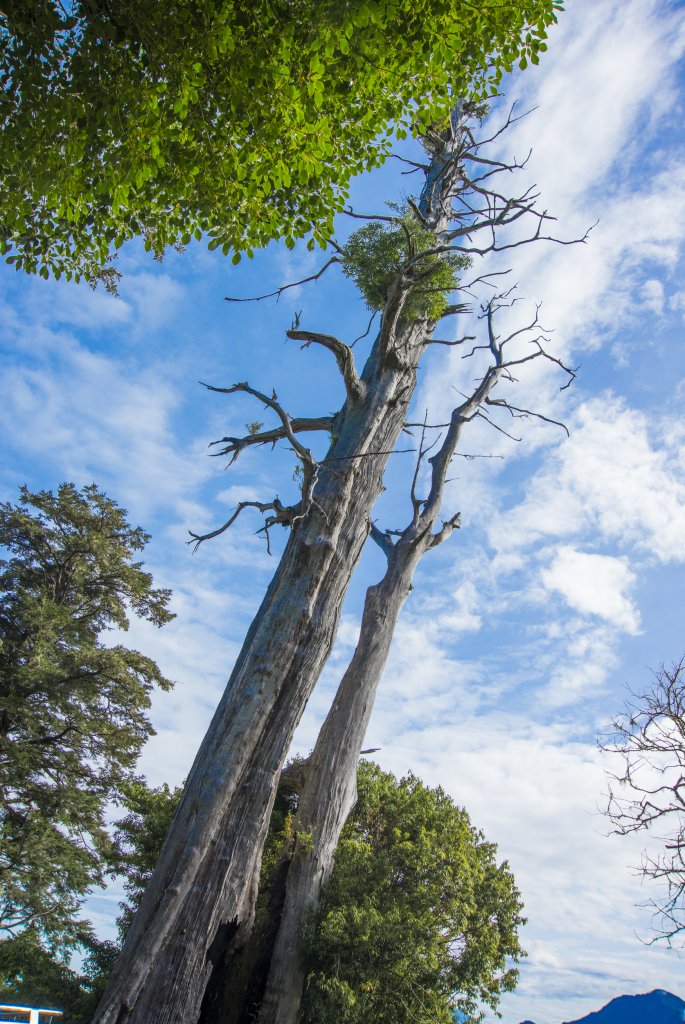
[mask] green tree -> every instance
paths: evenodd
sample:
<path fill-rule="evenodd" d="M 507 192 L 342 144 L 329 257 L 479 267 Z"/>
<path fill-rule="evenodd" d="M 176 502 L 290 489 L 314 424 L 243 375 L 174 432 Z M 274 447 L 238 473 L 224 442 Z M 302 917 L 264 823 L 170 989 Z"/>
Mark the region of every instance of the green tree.
<path fill-rule="evenodd" d="M 436 241 L 434 235 L 423 227 L 412 212 L 395 206 L 395 211 L 399 217 L 399 228 L 395 217 L 390 225 L 375 220 L 352 233 L 346 244 L 341 261 L 343 273 L 354 280 L 369 309 L 378 312 L 383 310 L 397 276 L 410 261 L 416 261 L 416 278 L 411 296 L 402 310 L 402 317 L 406 319 L 427 316 L 433 320 L 439 320 L 448 304 L 448 295 L 456 288 L 460 272 L 470 265 L 470 258 L 457 252 L 436 252 Z"/>
<path fill-rule="evenodd" d="M 451 1024 L 455 1008 L 480 1021 L 480 1004 L 496 1009 L 501 993 L 513 989 L 518 974 L 507 962 L 524 956 L 516 931 L 523 921 L 520 896 L 506 862 L 498 865 L 495 849 L 471 823 L 468 815 L 441 788 L 430 789 L 412 774 L 400 780 L 365 760 L 358 768 L 358 800 L 343 830 L 335 856 L 334 869 L 319 910 L 306 927 L 307 977 L 300 1024 L 356 1024 L 370 1020 L 378 1024 Z M 128 899 L 119 922 L 122 939 L 144 892 L 180 798 L 180 789 L 150 788 L 140 780 L 126 786 L 123 804 L 128 812 L 114 829 L 121 846 Z M 264 922 L 264 915 L 279 916 L 273 893 L 282 892 L 282 851 L 290 846 L 298 797 L 290 787 L 291 768 L 286 770 L 271 819 L 262 870 L 256 916 L 264 934 L 273 936 L 273 920 Z M 87 992 L 104 980 L 100 954 L 100 973 L 90 964 L 86 977 L 78 977 L 45 956 L 37 961 L 54 986 L 43 989 L 55 1001 L 64 987 L 75 1007 L 93 1007 Z"/>
<path fill-rule="evenodd" d="M 116 275 L 107 260 L 124 239 L 142 235 L 154 252 L 208 233 L 211 245 L 238 256 L 279 237 L 292 247 L 295 238 L 311 234 L 311 244 L 331 236 L 334 212 L 342 208 L 350 177 L 383 161 L 394 130 L 402 137 L 416 122 L 430 123 L 446 115 L 455 96 L 479 99 L 495 90 L 503 72 L 538 60 L 548 28 L 563 5 L 557 0 L 352 0 L 177 0 L 172 4 L 152 0 L 101 2 L 97 0 L 12 0 L 0 9 L 0 248 L 17 267 L 47 277 L 52 272 L 113 284 Z"/>
<path fill-rule="evenodd" d="M 0 544 L 8 554 L 0 563 L 0 933 L 10 937 L 30 928 L 58 944 L 77 941 L 85 932 L 76 915 L 82 896 L 117 864 L 116 848 L 105 826 L 106 803 L 119 796 L 152 729 L 146 715 L 153 685 L 167 690 L 171 685 L 151 659 L 120 644 L 106 646 L 102 635 L 111 629 L 127 630 L 131 613 L 161 626 L 173 617 L 167 607 L 171 592 L 153 587 L 151 575 L 134 558 L 150 538 L 139 528 L 129 527 L 125 511 L 91 484 L 79 491 L 71 484 L 62 484 L 56 493 L 22 490 L 19 504 L 0 503 Z"/>
<path fill-rule="evenodd" d="M 63 1013 L 62 1024 L 87 1024 L 97 1004 L 105 981 L 119 947 L 111 942 L 98 940 L 91 936 L 83 940 L 82 950 L 86 953 L 81 970 L 77 971 L 69 966 L 69 953 L 46 948 L 36 929 L 29 928 L 16 937 L 0 942 L 0 1002 L 22 1005 L 60 1009 Z"/>
<path fill-rule="evenodd" d="M 520 896 L 506 862 L 498 865 L 495 846 L 473 827 L 465 810 L 459 808 L 441 788 L 430 789 L 412 774 L 399 781 L 373 764 L 361 762 L 358 774 L 358 801 L 342 833 L 317 920 L 309 926 L 309 968 L 301 1018 L 302 1024 L 360 1024 L 369 1020 L 377 1024 L 450 1024 L 457 1008 L 472 1021 L 480 1020 L 479 1003 L 496 1009 L 501 992 L 514 988 L 518 972 L 507 966 L 507 957 L 517 961 L 523 954 L 516 931 L 523 922 Z"/>
<path fill-rule="evenodd" d="M 182 792 L 182 787 L 171 788 L 165 784 L 156 788 L 148 787 L 144 780 L 136 779 L 123 786 L 122 803 L 128 812 L 124 818 L 117 821 L 114 831 L 114 837 L 121 855 L 121 870 L 125 878 L 124 887 L 129 901 L 121 904 L 122 914 L 117 922 L 121 937 L 124 937 L 154 869 L 163 843 Z"/>

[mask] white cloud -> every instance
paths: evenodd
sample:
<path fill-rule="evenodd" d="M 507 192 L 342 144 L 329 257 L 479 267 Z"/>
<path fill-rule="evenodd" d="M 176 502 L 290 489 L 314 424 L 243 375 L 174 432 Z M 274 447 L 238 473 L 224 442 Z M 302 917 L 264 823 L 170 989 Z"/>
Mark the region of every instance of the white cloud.
<path fill-rule="evenodd" d="M 442 613 L 435 621 L 434 629 L 447 631 L 453 635 L 463 632 L 477 631 L 481 626 L 480 601 L 475 583 L 467 580 L 460 585 L 454 592 L 452 596 L 453 605 L 451 609 Z"/>
<path fill-rule="evenodd" d="M 544 120 L 532 116 L 520 123 L 518 139 L 522 153 L 534 149 L 535 171 L 546 201 L 565 200 L 564 204 L 590 192 L 600 180 L 604 185 L 609 168 L 615 168 L 619 178 L 635 152 L 634 145 L 650 128 L 650 119 L 668 114 L 669 104 L 654 100 L 669 87 L 685 45 L 685 30 L 680 15 L 654 0 L 611 0 L 601 3 L 570 3 L 550 36 L 549 50 L 539 72 L 519 77 L 515 92 L 527 106 L 532 98 L 542 112 Z"/>
<path fill-rule="evenodd" d="M 639 630 L 640 616 L 633 602 L 626 594 L 633 588 L 636 580 L 635 575 L 628 567 L 624 559 L 579 551 L 567 546 L 561 546 L 554 554 L 550 565 L 541 572 L 542 581 L 547 590 L 560 592 L 570 606 L 578 611 L 605 619 L 619 629 L 634 634 Z"/>
<path fill-rule="evenodd" d="M 685 220 L 685 174 L 682 150 L 676 145 L 658 150 L 658 131 L 679 115 L 671 105 L 678 91 L 672 82 L 685 46 L 685 24 L 679 14 L 654 0 L 607 1 L 593 4 L 570 3 L 550 37 L 549 52 L 540 68 L 520 77 L 505 100 L 518 99 L 520 110 L 536 109 L 501 137 L 501 156 L 532 156 L 520 179 L 541 193 L 541 205 L 558 219 L 550 233 L 565 239 L 579 238 L 598 220 L 585 246 L 557 247 L 550 243 L 537 243 L 503 255 L 496 267 L 514 267 L 510 281 L 522 282 L 518 292 L 533 300 L 544 300 L 544 322 L 554 328 L 554 349 L 562 355 L 595 348 L 637 311 L 635 297 L 659 270 L 673 270 L 683 250 L 682 224 Z M 649 152 L 649 169 L 645 165 L 645 151 Z M 657 301 L 654 292 L 642 297 Z M 670 103 L 664 98 L 672 87 Z"/>
<path fill-rule="evenodd" d="M 519 549 L 549 538 L 571 538 L 592 530 L 594 538 L 648 554 L 665 563 L 685 560 L 685 483 L 681 467 L 683 422 L 673 415 L 661 421 L 609 394 L 582 403 L 571 426 L 571 437 L 560 446 L 528 484 L 524 500 L 493 522 L 489 536 L 494 547 L 504 552 Z"/>
<path fill-rule="evenodd" d="M 62 324 L 87 330 L 101 332 L 126 325 L 130 322 L 133 312 L 132 306 L 122 298 L 113 297 L 100 288 L 94 290 L 84 283 L 77 285 L 63 281 L 31 279 L 25 282 L 12 306 L 8 303 L 3 309 L 3 321 L 6 327 L 11 324 L 16 336 L 24 333 L 28 324 L 33 329 L 44 330 L 48 324 L 54 330 L 54 325 Z"/>
<path fill-rule="evenodd" d="M 645 306 L 651 311 L 659 315 L 664 311 L 665 295 L 664 284 L 659 280 L 651 277 L 649 280 L 645 281 L 640 290 L 641 295 Z"/>
<path fill-rule="evenodd" d="M 126 274 L 122 281 L 121 288 L 122 296 L 135 307 L 134 327 L 139 332 L 151 328 L 156 330 L 174 320 L 178 315 L 179 307 L 187 293 L 183 284 L 166 273 L 153 273 L 144 271 L 134 274 Z"/>
<path fill-rule="evenodd" d="M 163 508 L 192 494 L 209 472 L 209 466 L 198 458 L 199 452 L 177 444 L 171 422 L 180 402 L 180 393 L 163 368 L 151 366 L 141 369 L 133 359 L 128 362 L 89 351 L 68 335 L 52 337 L 50 346 L 37 353 L 32 365 L 15 365 L 7 369 L 0 384 L 0 425 L 26 459 L 48 459 L 59 468 L 60 477 L 89 482 L 94 479 L 106 489 L 113 487 L 120 501 L 143 512 Z"/>
<path fill-rule="evenodd" d="M 685 289 L 674 293 L 670 296 L 668 304 L 670 309 L 677 312 L 683 313 L 685 318 Z"/>

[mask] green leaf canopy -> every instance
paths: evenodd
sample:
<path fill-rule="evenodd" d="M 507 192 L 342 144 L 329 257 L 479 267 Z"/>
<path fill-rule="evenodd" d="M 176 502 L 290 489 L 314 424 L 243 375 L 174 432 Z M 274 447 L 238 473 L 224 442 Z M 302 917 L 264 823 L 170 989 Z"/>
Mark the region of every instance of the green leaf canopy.
<path fill-rule="evenodd" d="M 547 30 L 562 6 L 559 0 L 313 0 L 113 0 L 75 0 L 67 5 L 51 0 L 12 0 L 0 13 L 0 249 L 19 270 L 112 282 L 111 252 L 127 238 L 141 235 L 156 254 L 208 232 L 210 245 L 238 255 L 277 238 L 323 240 L 330 235 L 334 213 L 342 207 L 350 177 L 383 161 L 394 129 L 402 136 L 415 123 L 444 117 L 453 96 L 484 98 L 516 62 L 537 61 Z"/>
<path fill-rule="evenodd" d="M 19 505 L 0 504 L 0 544 L 10 556 L 0 561 L 0 935 L 19 934 L 30 926 L 57 940 L 75 935 L 80 928 L 74 917 L 83 894 L 116 864 L 116 850 L 105 828 L 105 804 L 118 795 L 131 774 L 143 744 L 153 730 L 146 716 L 153 685 L 168 689 L 171 685 L 151 659 L 120 644 L 104 645 L 101 634 L 114 628 L 127 630 L 131 612 L 160 626 L 173 617 L 167 608 L 170 591 L 153 588 L 151 576 L 132 558 L 150 538 L 140 529 L 128 526 L 125 512 L 92 485 L 79 492 L 72 484 L 62 484 L 56 495 L 46 491 L 34 494 L 23 488 Z"/>
<path fill-rule="evenodd" d="M 301 1024 L 451 1024 L 458 1009 L 474 1022 L 482 1019 L 481 1004 L 496 1009 L 501 993 L 514 988 L 518 972 L 510 966 L 523 955 L 516 930 L 523 923 L 521 898 L 507 864 L 496 862 L 496 850 L 471 823 L 467 814 L 441 789 L 429 788 L 413 775 L 399 780 L 372 764 L 361 762 L 358 773 L 359 799 L 341 835 L 331 879 L 326 889 L 317 921 L 312 925 L 309 938 L 310 961 Z"/>

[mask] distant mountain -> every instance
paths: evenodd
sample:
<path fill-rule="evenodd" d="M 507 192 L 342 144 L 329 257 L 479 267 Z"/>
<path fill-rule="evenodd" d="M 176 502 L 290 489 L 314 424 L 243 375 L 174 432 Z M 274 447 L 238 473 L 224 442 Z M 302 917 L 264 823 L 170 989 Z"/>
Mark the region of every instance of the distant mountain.
<path fill-rule="evenodd" d="M 649 993 L 630 996 L 626 995 L 615 998 L 600 1010 L 565 1024 L 685 1024 L 685 1001 L 664 990 L 655 990 Z M 535 1024 L 530 1020 L 521 1022 L 521 1024 Z"/>

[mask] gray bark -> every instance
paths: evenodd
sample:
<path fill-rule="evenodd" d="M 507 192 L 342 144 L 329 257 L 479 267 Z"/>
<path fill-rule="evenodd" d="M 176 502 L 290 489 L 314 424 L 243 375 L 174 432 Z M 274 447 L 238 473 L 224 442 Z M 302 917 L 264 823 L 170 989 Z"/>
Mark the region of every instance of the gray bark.
<path fill-rule="evenodd" d="M 280 769 L 301 714 L 331 650 L 346 589 L 367 536 L 370 511 L 379 494 L 387 458 L 400 433 L 415 386 L 418 361 L 432 326 L 427 320 L 404 322 L 400 314 L 412 284 L 412 266 L 398 276 L 385 308 L 381 330 L 359 381 L 352 369 L 351 351 L 344 361 L 348 397 L 334 424 L 335 438 L 324 461 L 317 467 L 302 447 L 296 448 L 303 460 L 306 485 L 301 509 L 291 516 L 291 533 L 279 566 L 248 634 L 223 696 L 191 770 L 180 805 L 153 876 L 96 1014 L 93 1024 L 195 1024 L 203 1019 L 203 1000 L 211 995 L 213 968 L 220 970 L 227 952 L 245 942 L 251 929 L 261 854 Z M 433 160 L 423 218 L 435 232 L 445 231 L 450 219 L 449 197 L 458 173 L 457 162 L 451 159 L 462 140 L 461 127 L 447 134 Z"/>
<path fill-rule="evenodd" d="M 411 497 L 414 509 L 412 520 L 396 541 L 373 528 L 374 536 L 388 557 L 388 568 L 382 580 L 367 591 L 358 644 L 306 766 L 294 828 L 295 842 L 287 877 L 284 904 L 259 1017 L 259 1024 L 297 1024 L 306 972 L 303 926 L 318 908 L 321 892 L 332 871 L 335 849 L 346 820 L 356 801 L 357 764 L 377 690 L 388 656 L 399 613 L 411 589 L 415 569 L 425 552 L 449 537 L 459 521 L 453 516 L 436 531 L 447 471 L 456 450 L 464 426 L 485 401 L 506 368 L 498 345 L 493 348 L 494 361 L 472 396 L 454 411 L 445 439 L 432 462 L 432 481 L 428 497 L 423 502 L 415 496 L 416 477 Z M 308 836 L 304 843 L 298 842 L 298 833 Z"/>
<path fill-rule="evenodd" d="M 295 843 L 288 871 L 284 904 L 259 1018 L 260 1024 L 290 1024 L 298 1019 L 305 976 L 302 925 L 318 906 L 321 890 L 330 876 L 335 849 L 344 824 L 356 800 L 356 779 L 357 763 L 379 680 L 386 662 L 395 623 L 408 592 L 418 553 L 407 549 L 403 565 L 390 568 L 381 582 L 367 591 L 359 642 L 307 765 L 306 779 L 301 793 L 294 827 Z M 303 842 L 298 841 L 298 833 L 312 838 Z"/>

